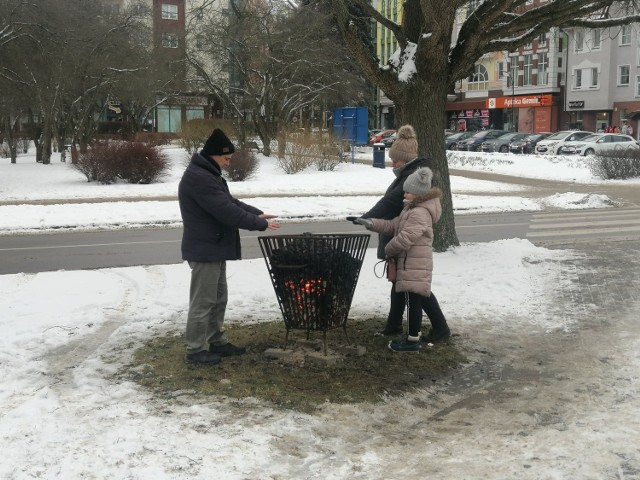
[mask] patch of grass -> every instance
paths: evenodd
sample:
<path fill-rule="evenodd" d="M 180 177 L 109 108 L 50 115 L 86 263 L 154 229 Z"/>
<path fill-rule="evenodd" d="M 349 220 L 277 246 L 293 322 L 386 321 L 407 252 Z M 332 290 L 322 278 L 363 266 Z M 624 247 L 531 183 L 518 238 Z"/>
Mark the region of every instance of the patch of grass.
<path fill-rule="evenodd" d="M 286 330 L 283 321 L 242 326 L 232 325 L 226 330 L 232 343 L 247 347 L 247 353 L 241 356 L 224 358 L 220 364 L 213 366 L 188 365 L 184 360 L 185 349 L 183 336 L 178 334 L 155 338 L 134 353 L 134 361 L 120 372 L 121 377 L 131 379 L 160 395 L 172 396 L 176 391 L 191 392 L 197 395 L 218 395 L 237 399 L 252 397 L 270 402 L 275 406 L 310 413 L 318 406 L 326 402 L 337 403 L 375 403 L 387 396 L 394 397 L 441 378 L 465 360 L 453 340 L 429 348 L 424 345 L 420 353 L 395 353 L 386 348 L 390 338 L 374 336 L 375 331 L 382 327 L 384 319 L 372 318 L 367 320 L 347 322 L 347 330 L 352 344 L 366 347 L 366 353 L 361 356 L 343 356 L 335 364 L 306 361 L 300 364 L 291 364 L 268 358 L 263 354 L 267 348 L 283 348 Z M 328 346 L 346 345 L 346 339 L 341 328 L 327 332 Z M 306 333 L 300 330 L 290 330 L 289 346 L 296 340 L 305 339 Z M 322 341 L 322 332 L 311 332 L 310 339 Z"/>

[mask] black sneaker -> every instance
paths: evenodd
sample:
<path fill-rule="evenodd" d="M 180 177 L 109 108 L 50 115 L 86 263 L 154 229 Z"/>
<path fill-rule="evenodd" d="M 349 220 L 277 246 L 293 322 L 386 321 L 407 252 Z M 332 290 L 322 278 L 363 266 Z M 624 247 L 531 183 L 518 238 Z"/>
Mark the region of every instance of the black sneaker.
<path fill-rule="evenodd" d="M 394 340 L 389 342 L 388 347 L 391 350 L 397 352 L 419 352 L 421 348 L 421 345 L 419 341 L 411 341 L 405 338 L 399 340 Z"/>
<path fill-rule="evenodd" d="M 375 336 L 382 336 L 399 335 L 403 333 L 403 329 L 402 325 L 394 325 L 386 324 L 384 328 L 380 330 L 375 333 Z"/>
<path fill-rule="evenodd" d="M 211 353 L 205 350 L 196 353 L 190 354 L 186 354 L 185 359 L 188 363 L 199 364 L 213 365 L 217 364 L 221 362 L 221 356 L 217 354 Z"/>
<path fill-rule="evenodd" d="M 428 334 L 421 337 L 421 340 L 426 343 L 430 343 L 433 344 L 444 341 L 452 335 L 448 327 L 444 330 L 440 331 L 436 331 L 430 330 Z"/>
<path fill-rule="evenodd" d="M 210 344 L 209 352 L 216 354 L 222 357 L 225 357 L 241 355 L 246 352 L 246 348 L 242 347 L 235 346 L 230 343 L 223 345 L 216 345 Z"/>

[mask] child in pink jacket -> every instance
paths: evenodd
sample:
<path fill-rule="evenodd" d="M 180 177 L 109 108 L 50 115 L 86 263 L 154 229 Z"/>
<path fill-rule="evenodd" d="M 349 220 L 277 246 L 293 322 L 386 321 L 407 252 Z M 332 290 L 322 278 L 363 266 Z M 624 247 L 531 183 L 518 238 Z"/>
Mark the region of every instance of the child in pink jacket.
<path fill-rule="evenodd" d="M 399 216 L 391 220 L 358 218 L 354 221 L 364 225 L 367 229 L 393 237 L 385 248 L 386 257 L 395 257 L 397 266 L 396 291 L 405 292 L 409 320 L 407 334 L 396 340 L 391 341 L 388 346 L 392 350 L 398 352 L 416 352 L 420 350 L 422 315 L 423 306 L 428 313 L 432 324 L 431 332 L 422 339 L 431 342 L 436 337 L 440 340 L 450 336 L 450 331 L 445 318 L 435 298 L 431 293 L 433 262 L 433 226 L 440 218 L 442 211 L 440 200 L 441 192 L 439 188 L 431 186 L 433 174 L 429 168 L 424 167 L 417 170 L 407 177 L 403 186 L 405 202 L 404 208 Z"/>

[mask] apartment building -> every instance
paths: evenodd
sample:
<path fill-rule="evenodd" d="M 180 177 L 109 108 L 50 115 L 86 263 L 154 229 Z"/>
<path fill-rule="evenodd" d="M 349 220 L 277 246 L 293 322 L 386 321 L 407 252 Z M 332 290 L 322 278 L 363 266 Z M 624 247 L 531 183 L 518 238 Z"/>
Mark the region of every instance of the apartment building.
<path fill-rule="evenodd" d="M 567 66 L 568 83 L 565 107 L 572 127 L 593 131 L 603 130 L 610 126 L 620 128 L 626 124 L 632 125 L 633 134 L 637 139 L 640 116 L 640 34 L 635 24 L 603 29 L 590 29 L 576 28 L 567 30 L 569 42 L 569 60 Z"/>
<path fill-rule="evenodd" d="M 220 117 L 224 114 L 221 100 L 213 95 L 192 90 L 185 80 L 189 72 L 187 64 L 183 61 L 188 46 L 187 23 L 197 25 L 197 21 L 201 13 L 198 8 L 203 4 L 203 0 L 152 0 L 153 47 L 160 58 L 164 59 L 174 78 L 173 90 L 177 94 L 166 96 L 156 108 L 154 118 L 154 130 L 160 132 L 179 132 L 183 124 L 190 120 L 216 117 Z"/>
<path fill-rule="evenodd" d="M 199 10 L 205 0 L 144 0 L 149 8 L 150 14 L 149 20 L 152 31 L 152 47 L 159 61 L 163 62 L 171 77 L 171 82 L 166 93 L 156 100 L 157 104 L 151 116 L 151 129 L 155 131 L 175 133 L 180 131 L 183 124 L 192 119 L 219 117 L 224 115 L 223 105 L 219 98 L 206 92 L 193 91 L 193 86 L 186 81 L 190 72 L 185 60 L 187 45 L 190 40 L 187 30 L 187 24 L 197 25 Z M 119 121 L 121 109 L 117 97 L 110 97 L 107 101 L 107 106 L 103 119 L 107 121 Z M 128 0 L 106 0 L 104 7 L 109 12 L 116 13 L 126 8 Z M 225 1 L 217 4 L 224 8 Z"/>
<path fill-rule="evenodd" d="M 386 65 L 390 57 L 398 49 L 398 44 L 392 32 L 388 28 L 376 23 L 376 48 L 378 57 L 381 65 Z M 377 100 L 376 125 L 384 129 L 395 128 L 395 110 L 394 103 L 384 93 L 380 88 L 377 88 Z M 402 1 L 394 0 L 374 0 L 374 7 L 380 12 L 395 22 L 401 22 L 403 10 L 402 5 Z"/>
<path fill-rule="evenodd" d="M 448 96 L 444 114 L 448 128 L 452 130 L 478 130 L 484 128 L 497 128 L 525 132 L 553 131 L 568 123 L 567 117 L 562 112 L 566 58 L 566 34 L 556 29 L 540 36 L 529 44 L 513 52 L 496 52 L 485 55 L 478 61 L 472 74 L 467 78 L 457 82 L 453 92 Z M 387 28 L 377 24 L 376 37 L 377 53 L 381 65 L 385 65 L 398 46 L 394 36 Z M 386 97 L 383 91 L 378 89 L 376 120 L 379 128 L 395 128 L 395 109 L 392 101 Z M 396 22 L 402 22 L 402 3 L 397 0 L 375 0 L 374 5 L 377 10 Z M 477 8 L 477 2 L 470 2 L 459 10 L 454 39 L 466 18 Z M 530 0 L 522 8 L 532 8 L 547 0 Z"/>
<path fill-rule="evenodd" d="M 522 132 L 545 132 L 576 128 L 596 131 L 610 125 L 631 124 L 637 135 L 640 118 L 640 35 L 632 25 L 603 30 L 565 29 L 554 28 L 512 52 L 497 52 L 488 54 L 479 59 L 472 74 L 456 83 L 453 91 L 448 96 L 444 114 L 448 128 L 452 130 L 478 130 L 484 128 L 497 128 Z M 381 65 L 385 65 L 398 46 L 392 33 L 381 25 L 377 25 L 377 52 Z M 393 102 L 378 89 L 376 121 L 381 128 L 396 128 Z M 402 22 L 402 3 L 397 0 L 375 0 L 374 6 L 387 17 L 397 22 Z M 470 1 L 458 14 L 457 31 L 478 4 Z M 538 7 L 548 0 L 529 0 L 521 7 L 525 9 Z"/>
<path fill-rule="evenodd" d="M 445 110 L 448 128 L 456 131 L 494 128 L 522 132 L 540 132 L 555 131 L 566 126 L 568 122 L 562 106 L 565 79 L 564 68 L 567 60 L 566 35 L 558 29 L 553 29 L 513 52 L 496 52 L 485 55 L 477 62 L 473 73 L 467 78 L 456 83 L 453 93 L 449 95 Z M 472 2 L 459 11 L 457 30 L 477 6 Z M 533 8 L 546 0 L 530 0 L 522 8 Z"/>

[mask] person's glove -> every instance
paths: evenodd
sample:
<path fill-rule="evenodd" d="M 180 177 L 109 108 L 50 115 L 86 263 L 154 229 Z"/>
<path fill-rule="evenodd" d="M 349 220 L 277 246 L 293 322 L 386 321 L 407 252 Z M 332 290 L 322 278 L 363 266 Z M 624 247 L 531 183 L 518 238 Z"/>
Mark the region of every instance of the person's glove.
<path fill-rule="evenodd" d="M 371 219 L 364 218 L 360 217 L 358 217 L 353 220 L 353 223 L 362 225 L 370 231 L 373 227 L 373 223 Z"/>
<path fill-rule="evenodd" d="M 346 220 L 351 222 L 355 224 L 358 224 L 355 221 L 355 220 L 360 217 L 354 216 L 348 216 L 347 215 Z"/>

